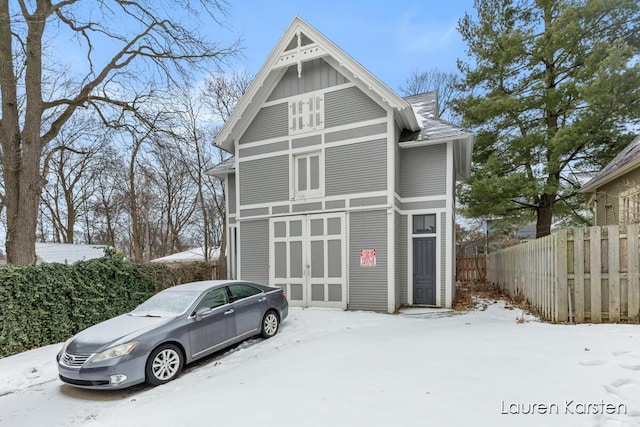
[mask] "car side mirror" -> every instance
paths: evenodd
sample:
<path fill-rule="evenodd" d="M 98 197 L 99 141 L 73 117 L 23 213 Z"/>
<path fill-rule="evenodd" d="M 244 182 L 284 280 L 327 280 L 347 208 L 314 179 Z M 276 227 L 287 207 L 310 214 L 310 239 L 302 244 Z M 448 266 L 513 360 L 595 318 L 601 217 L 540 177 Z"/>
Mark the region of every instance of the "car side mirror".
<path fill-rule="evenodd" d="M 212 309 L 207 307 L 202 307 L 196 311 L 195 317 L 196 321 L 198 321 L 210 314 L 212 311 Z"/>

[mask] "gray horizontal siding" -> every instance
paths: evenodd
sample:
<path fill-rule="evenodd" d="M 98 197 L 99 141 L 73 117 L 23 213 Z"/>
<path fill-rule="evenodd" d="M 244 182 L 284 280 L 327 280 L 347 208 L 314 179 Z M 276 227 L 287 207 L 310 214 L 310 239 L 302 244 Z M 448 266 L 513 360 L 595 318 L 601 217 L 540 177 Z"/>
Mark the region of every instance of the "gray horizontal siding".
<path fill-rule="evenodd" d="M 295 212 L 300 212 L 313 211 L 322 210 L 322 202 L 317 202 L 313 203 L 309 203 L 297 204 L 292 205 L 292 211 Z"/>
<path fill-rule="evenodd" d="M 240 251 L 241 265 L 240 278 L 244 280 L 267 284 L 269 280 L 269 224 L 268 220 L 258 220 L 256 221 L 245 221 L 240 224 Z"/>
<path fill-rule="evenodd" d="M 237 192 L 236 185 L 236 178 L 235 173 L 227 175 L 228 184 L 228 188 L 227 201 L 228 201 L 229 213 L 232 214 L 236 213 L 236 190 Z"/>
<path fill-rule="evenodd" d="M 408 300 L 407 269 L 408 268 L 407 259 L 407 216 L 394 212 L 395 234 L 395 279 L 396 305 L 408 305 Z"/>
<path fill-rule="evenodd" d="M 289 213 L 290 210 L 289 205 L 282 205 L 280 206 L 273 206 L 271 210 L 272 212 L 272 214 L 276 214 Z"/>
<path fill-rule="evenodd" d="M 325 127 L 328 128 L 378 118 L 386 117 L 387 111 L 356 87 L 351 87 L 344 89 L 325 93 Z"/>
<path fill-rule="evenodd" d="M 288 126 L 288 103 L 284 103 L 261 108 L 249 126 L 239 140 L 240 144 L 280 137 L 287 136 L 289 131 Z"/>
<path fill-rule="evenodd" d="M 347 205 L 345 200 L 335 200 L 333 201 L 326 201 L 325 204 L 325 209 L 334 209 L 343 208 Z"/>
<path fill-rule="evenodd" d="M 313 136 L 295 139 L 292 140 L 292 147 L 293 149 L 306 147 L 320 144 L 321 142 L 321 136 L 319 135 L 313 135 Z"/>
<path fill-rule="evenodd" d="M 340 131 L 328 133 L 325 136 L 325 142 L 329 143 L 332 142 L 351 139 L 379 134 L 386 133 L 387 126 L 386 122 L 372 125 L 352 128 Z"/>
<path fill-rule="evenodd" d="M 373 197 L 355 198 L 350 200 L 350 207 L 359 207 L 379 205 L 383 205 L 387 203 L 387 196 L 376 196 L 378 197 Z"/>
<path fill-rule="evenodd" d="M 323 89 L 349 82 L 343 75 L 322 59 L 318 58 L 313 60 L 302 63 L 302 71 L 300 79 L 298 75 L 297 65 L 290 66 L 272 92 L 267 101 L 271 101 Z"/>
<path fill-rule="evenodd" d="M 386 140 L 381 139 L 372 141 L 325 148 L 325 195 L 328 196 L 364 192 L 386 190 L 387 182 Z"/>
<path fill-rule="evenodd" d="M 349 214 L 350 221 L 349 236 L 349 301 L 348 308 L 354 310 L 366 310 L 387 311 L 388 293 L 387 287 L 388 281 L 387 273 L 388 269 L 387 230 L 387 214 L 385 210 L 375 211 L 353 212 Z M 360 267 L 360 249 L 376 249 L 376 267 Z"/>
<path fill-rule="evenodd" d="M 289 158 L 287 155 L 279 156 L 242 162 L 238 162 L 238 167 L 240 178 L 240 204 L 242 205 L 263 203 L 281 201 L 287 201 L 289 198 Z"/>
<path fill-rule="evenodd" d="M 267 207 L 261 207 L 263 208 L 247 209 L 241 209 L 240 211 L 240 215 L 242 218 L 247 217 L 262 215 L 268 215 L 269 213 L 269 208 Z"/>
<path fill-rule="evenodd" d="M 278 142 L 267 144 L 246 148 L 239 148 L 239 157 L 245 157 L 257 155 L 266 154 L 282 151 L 289 150 L 289 141 L 281 141 Z"/>
<path fill-rule="evenodd" d="M 415 202 L 407 202 L 403 203 L 397 202 L 398 207 L 403 210 L 420 210 L 431 209 L 446 208 L 446 200 L 442 199 L 443 200 L 435 200 Z"/>
<path fill-rule="evenodd" d="M 400 152 L 401 157 L 400 170 L 400 195 L 403 197 L 418 197 L 444 195 L 446 194 L 446 172 L 447 161 L 446 150 L 446 144 L 437 144 L 439 145 L 416 147 L 417 148 L 402 149 Z"/>

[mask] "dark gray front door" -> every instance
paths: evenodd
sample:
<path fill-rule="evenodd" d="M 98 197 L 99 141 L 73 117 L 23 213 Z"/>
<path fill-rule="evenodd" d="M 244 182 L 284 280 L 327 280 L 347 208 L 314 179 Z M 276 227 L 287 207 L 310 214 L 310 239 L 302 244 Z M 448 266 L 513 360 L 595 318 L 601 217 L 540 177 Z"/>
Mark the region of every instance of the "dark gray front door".
<path fill-rule="evenodd" d="M 436 305 L 436 237 L 425 237 L 423 238 L 413 238 L 413 304 Z"/>

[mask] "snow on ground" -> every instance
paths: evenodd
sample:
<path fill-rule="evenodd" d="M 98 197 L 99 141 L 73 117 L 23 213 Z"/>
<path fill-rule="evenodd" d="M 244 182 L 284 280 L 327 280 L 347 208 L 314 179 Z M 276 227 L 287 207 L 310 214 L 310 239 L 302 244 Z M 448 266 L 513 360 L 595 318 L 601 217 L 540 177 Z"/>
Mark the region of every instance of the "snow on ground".
<path fill-rule="evenodd" d="M 403 315 L 292 308 L 279 334 L 270 340 L 253 339 L 225 353 L 192 365 L 178 380 L 156 388 L 140 385 L 124 391 L 91 391 L 72 388 L 58 381 L 54 360 L 59 344 L 0 359 L 0 426 L 197 426 L 201 425 L 276 426 L 392 426 L 396 425 L 479 426 L 640 426 L 640 325 L 549 325 L 524 315 L 525 323 L 515 320 L 524 316 L 520 310 L 508 310 L 500 303 L 467 313 L 446 316 L 432 311 L 411 311 Z"/>

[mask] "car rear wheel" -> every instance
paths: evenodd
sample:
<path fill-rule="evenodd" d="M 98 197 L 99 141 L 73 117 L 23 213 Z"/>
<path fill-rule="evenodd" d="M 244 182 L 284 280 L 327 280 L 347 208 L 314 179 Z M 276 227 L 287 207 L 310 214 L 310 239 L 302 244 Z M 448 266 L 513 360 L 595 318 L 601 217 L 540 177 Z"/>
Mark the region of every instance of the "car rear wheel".
<path fill-rule="evenodd" d="M 172 344 L 163 344 L 155 349 L 148 358 L 145 371 L 146 377 L 146 382 L 151 385 L 157 386 L 168 382 L 176 378 L 183 368 L 184 362 L 183 356 L 181 350 L 176 346 Z"/>
<path fill-rule="evenodd" d="M 273 311 L 268 311 L 265 315 L 262 322 L 262 327 L 261 336 L 266 339 L 266 338 L 270 338 L 274 336 L 277 332 L 279 327 L 279 318 L 277 314 Z"/>

